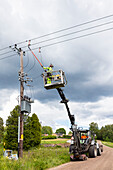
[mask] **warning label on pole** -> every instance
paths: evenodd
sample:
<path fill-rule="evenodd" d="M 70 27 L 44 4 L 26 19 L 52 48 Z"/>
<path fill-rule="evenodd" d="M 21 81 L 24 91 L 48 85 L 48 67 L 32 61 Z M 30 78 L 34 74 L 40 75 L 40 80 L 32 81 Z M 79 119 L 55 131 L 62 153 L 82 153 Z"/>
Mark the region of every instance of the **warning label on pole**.
<path fill-rule="evenodd" d="M 23 140 L 23 134 L 21 134 L 21 140 Z"/>

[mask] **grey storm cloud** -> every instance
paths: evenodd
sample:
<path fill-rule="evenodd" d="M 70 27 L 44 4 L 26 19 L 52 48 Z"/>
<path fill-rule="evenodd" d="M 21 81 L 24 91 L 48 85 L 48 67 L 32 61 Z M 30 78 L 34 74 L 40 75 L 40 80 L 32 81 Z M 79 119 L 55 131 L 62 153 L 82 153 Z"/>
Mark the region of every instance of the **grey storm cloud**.
<path fill-rule="evenodd" d="M 109 97 L 113 97 L 113 78 L 112 67 L 113 69 L 112 50 L 113 38 L 112 31 L 103 33 L 59 44 L 45 48 L 41 48 L 41 56 L 38 52 L 38 48 L 34 51 L 41 61 L 43 62 L 44 66 L 48 66 L 51 62 L 55 65 L 54 69 L 60 69 L 64 70 L 67 78 L 68 84 L 64 89 L 66 96 L 70 101 L 81 102 L 86 102 L 90 101 L 94 102 L 99 100 L 102 96 Z M 47 0 L 48 1 L 43 0 L 23 1 L 19 0 L 15 1 L 13 0 L 11 1 L 5 0 L 1 2 L 0 11 L 0 16 L 1 14 L 0 23 L 1 23 L 0 36 L 1 43 L 0 44 L 0 48 L 7 47 L 13 44 L 20 42 L 52 32 L 75 25 L 101 17 L 107 15 L 112 14 L 112 8 L 113 2 L 110 0 L 106 1 L 104 0 L 98 1 L 96 0 L 93 2 L 89 0 L 85 1 L 81 0 L 79 3 L 77 0 L 68 1 L 70 0 L 53 0 L 55 1 Z M 26 52 L 26 56 L 24 58 L 24 70 L 30 78 L 33 78 L 33 84 L 34 98 L 44 102 L 60 100 L 56 90 L 45 90 L 43 86 L 43 81 L 41 75 L 43 71 L 37 61 L 34 62 L 33 56 L 30 52 Z M 0 89 L 10 89 L 14 90 L 19 89 L 18 72 L 20 68 L 20 59 L 18 55 L 14 56 L 4 60 L 0 60 Z M 69 30 L 64 32 L 54 35 L 54 37 L 69 33 Z M 45 45 L 51 43 L 67 39 L 65 38 L 54 41 L 46 42 Z M 32 43 L 36 43 L 47 38 L 44 39 L 38 39 L 30 42 Z M 70 39 L 71 38 L 81 35 L 86 34 L 84 33 L 81 34 L 71 35 Z M 74 30 L 73 28 L 70 32 L 84 28 L 88 28 L 83 26 Z M 18 45 L 18 47 L 27 46 L 27 41 L 26 43 Z M 89 24 L 90 27 L 104 22 L 100 22 L 93 24 Z M 32 48 L 41 46 L 41 42 Z M 0 58 L 11 55 L 9 54 L 0 56 Z M 47 37 L 49 38 L 53 38 L 53 35 Z M 12 49 L 7 49 L 3 53 L 8 51 Z M 12 52 L 11 54 L 16 54 L 16 52 Z M 25 92 L 27 88 L 25 85 Z M 106 22 L 111 20 L 107 19 Z M 29 50 L 26 47 L 25 50 Z M 90 33 L 90 31 L 85 32 Z M 0 50 L 0 55 L 2 52 Z"/>
<path fill-rule="evenodd" d="M 80 47 L 76 50 L 76 52 L 73 51 L 69 57 L 69 52 L 65 53 L 61 60 L 62 62 L 58 63 L 58 62 L 54 62 L 55 66 L 56 67 L 54 69 L 58 68 L 62 66 L 62 69 L 66 70 L 65 72 L 67 79 L 68 83 L 64 90 L 65 90 L 66 96 L 70 98 L 73 101 L 85 102 L 89 101 L 93 101 L 93 102 L 97 100 L 102 96 L 112 96 L 113 94 L 112 82 L 110 78 L 106 80 L 106 78 L 110 73 L 112 71 L 112 67 L 110 70 L 108 69 L 107 68 L 108 72 L 106 74 L 106 61 L 103 61 L 98 54 L 93 53 L 93 50 L 89 49 L 89 47 L 84 48 L 84 50 L 80 51 Z M 24 71 L 29 74 L 27 75 L 31 78 L 33 78 L 33 81 L 34 97 L 39 100 L 43 102 L 59 99 L 56 90 L 45 90 L 43 86 L 43 80 L 41 76 L 41 75 L 43 71 L 38 63 L 34 58 L 33 60 L 33 56 L 29 53 L 24 56 Z M 2 71 L 0 75 L 1 80 L 2 80 L 0 85 L 1 89 L 8 88 L 17 89 L 19 85 L 18 76 L 19 67 L 20 63 L 20 57 L 17 55 L 12 58 L 5 61 L 4 59 L 2 63 L 0 63 Z M 48 60 L 45 65 L 49 64 Z M 63 60 L 63 59 L 65 58 L 65 64 Z M 55 61 L 56 61 L 57 57 L 56 56 Z M 108 64 L 112 65 L 113 64 L 107 63 Z M 50 55 L 51 59 L 52 55 Z M 41 59 L 39 55 L 38 57 Z M 44 61 L 44 56 L 43 59 Z M 109 57 L 108 60 L 109 62 Z"/>

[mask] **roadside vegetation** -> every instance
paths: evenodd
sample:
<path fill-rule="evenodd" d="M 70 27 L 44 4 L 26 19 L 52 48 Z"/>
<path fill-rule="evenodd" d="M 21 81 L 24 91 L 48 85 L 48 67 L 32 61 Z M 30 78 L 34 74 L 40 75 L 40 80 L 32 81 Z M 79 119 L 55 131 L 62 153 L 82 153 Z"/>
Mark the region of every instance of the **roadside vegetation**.
<path fill-rule="evenodd" d="M 61 139 L 59 140 L 55 139 L 57 140 L 49 140 L 48 142 L 46 141 L 42 141 L 42 146 L 37 148 L 33 148 L 28 151 L 24 151 L 23 155 L 23 159 L 19 159 L 18 161 L 10 160 L 1 156 L 3 155 L 3 149 L 1 145 L 0 150 L 0 158 L 0 169 L 5 170 L 9 169 L 14 170 L 18 169 L 27 170 L 42 170 L 53 167 L 57 166 L 70 161 L 69 152 L 69 148 L 55 147 L 43 147 L 43 144 L 44 142 L 53 144 L 54 142 L 55 144 L 62 143 L 66 143 L 66 138 L 65 140 Z"/>
<path fill-rule="evenodd" d="M 53 134 L 53 129 L 49 126 L 41 126 L 40 122 L 37 116 L 38 115 L 34 113 L 31 117 L 29 115 L 28 117 L 24 123 L 24 136 L 23 149 L 24 147 L 23 155 L 23 159 L 20 159 L 16 161 L 14 160 L 9 160 L 8 158 L 4 158 L 3 155 L 3 143 L 5 143 L 5 149 L 10 149 L 14 151 L 14 153 L 17 153 L 18 143 L 17 144 L 18 138 L 18 118 L 19 106 L 15 106 L 15 107 L 10 113 L 10 115 L 6 121 L 6 127 L 3 126 L 3 120 L 4 119 L 0 118 L 0 170 L 21 170 L 19 169 L 26 170 L 42 170 L 54 167 L 70 161 L 69 148 L 69 144 L 66 142 L 71 139 L 72 132 L 70 132 L 67 136 L 64 128 L 60 128 L 56 130 L 55 134 Z M 103 140 L 103 144 L 113 148 L 113 136 L 113 125 L 106 125 L 106 126 L 101 128 L 101 129 L 98 128 L 98 124 L 94 122 L 92 122 L 89 126 L 89 128 L 93 134 L 96 134 L 97 139 Z"/>
<path fill-rule="evenodd" d="M 100 130 L 98 127 L 98 124 L 94 122 L 93 121 L 90 125 L 89 123 L 89 128 L 91 131 L 91 132 L 96 134 L 96 138 L 99 140 L 105 141 L 108 142 L 113 142 L 113 124 L 109 125 L 102 126 Z"/>
<path fill-rule="evenodd" d="M 113 143 L 111 142 L 102 141 L 102 145 L 103 144 L 109 147 L 113 148 Z"/>
<path fill-rule="evenodd" d="M 57 144 L 61 143 L 62 144 L 66 143 L 68 139 L 61 139 L 57 138 L 59 139 L 54 139 L 46 140 L 42 140 L 41 142 L 42 146 L 44 144 Z"/>
<path fill-rule="evenodd" d="M 3 154 L 3 145 L 4 144 L 0 143 L 0 158 Z"/>

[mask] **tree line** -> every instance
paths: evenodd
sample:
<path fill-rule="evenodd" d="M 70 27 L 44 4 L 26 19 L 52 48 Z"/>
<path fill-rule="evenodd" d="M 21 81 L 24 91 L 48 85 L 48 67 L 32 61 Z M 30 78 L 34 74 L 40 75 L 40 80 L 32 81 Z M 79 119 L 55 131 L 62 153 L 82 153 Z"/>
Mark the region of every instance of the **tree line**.
<path fill-rule="evenodd" d="M 0 126 L 2 129 L 2 131 L 0 127 L 0 132 L 1 134 L 2 132 L 2 137 L 0 134 L 0 137 L 1 141 L 5 142 L 5 148 L 8 149 L 17 150 L 18 146 L 18 122 L 19 110 L 19 106 L 16 106 L 10 113 L 10 115 L 6 121 L 6 127 L 4 132 L 3 130 L 3 119 L 1 118 L 2 121 L 0 121 Z M 41 125 L 38 118 L 36 114 L 35 113 L 30 117 L 29 115 L 26 121 L 24 123 L 24 136 L 23 147 L 26 151 L 27 150 L 31 147 L 38 146 L 41 142 Z M 4 136 L 3 134 L 4 133 Z"/>
<path fill-rule="evenodd" d="M 89 123 L 89 128 L 91 131 L 91 132 L 96 134 L 97 138 L 97 139 L 110 142 L 113 142 L 113 124 L 109 125 L 102 126 L 101 129 L 99 129 L 98 124 L 94 122 L 93 121 L 90 125 Z"/>
<path fill-rule="evenodd" d="M 26 151 L 27 150 L 32 147 L 34 147 L 40 145 L 42 137 L 42 134 L 46 134 L 51 135 L 53 134 L 53 131 L 51 127 L 49 126 L 43 126 L 42 128 L 38 118 L 36 114 L 35 113 L 30 117 L 29 115 L 28 117 L 24 123 L 24 134 L 23 147 Z M 3 120 L 0 116 L 0 143 L 3 142 L 5 142 L 5 148 L 8 149 L 17 150 L 18 148 L 18 122 L 19 110 L 19 106 L 16 106 L 10 113 L 10 115 L 6 121 L 6 127 L 4 128 L 3 124 Z M 64 128 L 60 128 L 56 130 L 56 133 L 59 133 L 66 134 L 66 132 Z"/>
<path fill-rule="evenodd" d="M 27 150 L 32 147 L 40 145 L 43 133 L 44 134 L 52 135 L 53 131 L 52 128 L 49 126 L 43 126 L 42 128 L 38 118 L 36 114 L 35 113 L 30 117 L 29 115 L 28 117 L 24 123 L 24 139 L 23 146 L 25 150 Z M 19 106 L 16 106 L 10 113 L 10 115 L 6 121 L 6 127 L 4 128 L 3 124 L 3 120 L 0 116 L 0 143 L 4 141 L 6 145 L 5 146 L 6 150 L 7 149 L 17 150 L 18 146 L 18 122 L 19 110 Z M 91 132 L 96 134 L 97 138 L 97 139 L 107 141 L 113 142 L 113 124 L 109 125 L 102 126 L 101 129 L 99 129 L 98 124 L 94 122 L 93 122 L 89 124 L 89 128 L 91 131 Z M 60 134 L 66 134 L 66 130 L 63 128 L 58 128 L 55 133 Z"/>
<path fill-rule="evenodd" d="M 3 120 L 0 116 L 0 143 L 1 143 L 3 139 L 4 131 Z"/>

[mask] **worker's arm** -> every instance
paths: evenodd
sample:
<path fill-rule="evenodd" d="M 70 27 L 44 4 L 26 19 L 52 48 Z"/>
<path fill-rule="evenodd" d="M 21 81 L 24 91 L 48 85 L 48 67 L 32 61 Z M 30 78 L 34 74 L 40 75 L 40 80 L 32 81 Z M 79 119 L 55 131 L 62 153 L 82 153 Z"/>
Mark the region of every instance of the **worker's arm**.
<path fill-rule="evenodd" d="M 45 69 L 45 70 L 50 68 L 48 67 L 44 67 L 43 65 L 43 69 Z"/>

